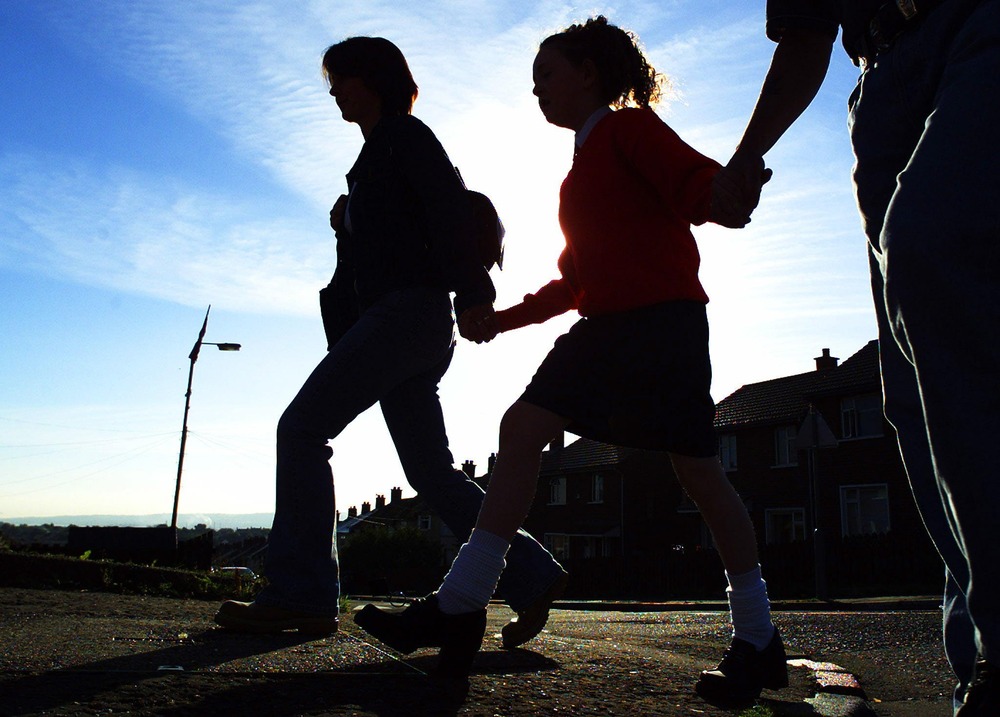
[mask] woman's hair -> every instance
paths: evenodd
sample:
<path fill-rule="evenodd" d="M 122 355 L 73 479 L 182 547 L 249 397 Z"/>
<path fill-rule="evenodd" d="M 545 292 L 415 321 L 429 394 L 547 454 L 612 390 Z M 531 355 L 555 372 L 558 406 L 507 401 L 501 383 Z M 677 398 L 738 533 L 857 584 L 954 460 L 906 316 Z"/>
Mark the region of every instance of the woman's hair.
<path fill-rule="evenodd" d="M 543 40 L 541 48 L 555 49 L 577 67 L 589 60 L 594 63 L 600 78 L 602 98 L 607 104 L 620 108 L 633 104 L 645 108 L 655 105 L 661 97 L 661 86 L 663 79 L 649 63 L 639 46 L 637 37 L 632 33 L 609 23 L 605 16 L 597 16 L 581 24 L 575 24 Z"/>
<path fill-rule="evenodd" d="M 409 114 L 418 94 L 418 89 L 404 56 L 396 45 L 384 38 L 359 36 L 346 39 L 325 49 L 322 62 L 324 78 L 329 82 L 332 75 L 360 78 L 368 88 L 381 98 L 383 115 L 400 115 Z"/>

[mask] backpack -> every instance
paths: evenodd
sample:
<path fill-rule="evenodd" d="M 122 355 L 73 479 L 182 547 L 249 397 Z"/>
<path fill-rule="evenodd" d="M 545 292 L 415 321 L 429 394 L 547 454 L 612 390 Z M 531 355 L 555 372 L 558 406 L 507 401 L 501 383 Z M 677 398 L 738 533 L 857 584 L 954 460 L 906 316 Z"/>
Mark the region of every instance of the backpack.
<path fill-rule="evenodd" d="M 456 166 L 456 172 L 468 198 L 471 208 L 473 238 L 477 245 L 481 262 L 488 272 L 495 265 L 502 270 L 504 250 L 505 229 L 491 200 L 484 194 L 467 188 L 459 170 Z"/>

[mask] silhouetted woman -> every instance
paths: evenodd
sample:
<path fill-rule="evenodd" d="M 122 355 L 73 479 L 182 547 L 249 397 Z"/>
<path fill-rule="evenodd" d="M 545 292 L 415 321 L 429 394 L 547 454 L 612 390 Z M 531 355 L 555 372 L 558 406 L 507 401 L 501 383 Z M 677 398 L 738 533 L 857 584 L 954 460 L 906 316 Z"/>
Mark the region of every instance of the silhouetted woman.
<path fill-rule="evenodd" d="M 322 62 L 324 74 L 344 120 L 360 126 L 365 144 L 347 176 L 347 193 L 336 201 L 329 217 L 337 238 L 337 267 L 331 284 L 321 294 L 329 350 L 282 415 L 277 430 L 276 505 L 265 565 L 267 585 L 252 603 L 226 601 L 215 616 L 219 625 L 244 631 L 269 632 L 292 629 L 329 634 L 337 629 L 340 588 L 335 542 L 335 506 L 329 442 L 361 413 L 378 401 L 408 481 L 461 540 L 470 535 L 484 492 L 453 465 L 437 390 L 454 351 L 454 312 L 473 325 L 492 316 L 495 290 L 469 230 L 471 214 L 463 184 L 439 141 L 428 127 L 410 113 L 418 91 L 403 54 L 392 42 L 379 37 L 353 37 L 327 48 Z M 552 600 L 565 581 L 565 573 L 549 553 L 523 531 L 515 539 L 501 592 L 520 618 L 504 629 L 505 645 L 513 646 L 533 637 L 542 628 Z"/>

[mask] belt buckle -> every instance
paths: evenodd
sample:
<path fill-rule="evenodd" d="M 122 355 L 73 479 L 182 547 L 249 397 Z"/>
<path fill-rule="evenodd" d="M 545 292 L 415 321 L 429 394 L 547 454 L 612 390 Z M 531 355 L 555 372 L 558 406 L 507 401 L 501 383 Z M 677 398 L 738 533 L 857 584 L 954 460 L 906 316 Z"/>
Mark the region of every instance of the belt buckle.
<path fill-rule="evenodd" d="M 907 21 L 912 19 L 917 14 L 918 10 L 914 0 L 896 0 L 895 4 L 896 4 L 900 12 Z"/>
<path fill-rule="evenodd" d="M 871 40 L 871 48 L 876 55 L 888 49 L 891 45 L 894 36 L 887 36 L 883 31 L 879 16 L 875 15 L 869 23 L 868 32 L 868 36 Z"/>

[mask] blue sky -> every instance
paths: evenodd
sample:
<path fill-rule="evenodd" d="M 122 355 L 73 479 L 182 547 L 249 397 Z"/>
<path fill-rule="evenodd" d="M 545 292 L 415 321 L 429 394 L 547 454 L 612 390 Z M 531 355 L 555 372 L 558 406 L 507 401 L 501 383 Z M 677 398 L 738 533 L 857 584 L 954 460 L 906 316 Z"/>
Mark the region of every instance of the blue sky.
<path fill-rule="evenodd" d="M 109 1 L 6 0 L 0 7 L 0 278 L 3 288 L 0 357 L 0 520 L 43 515 L 169 513 L 172 503 L 189 353 L 209 303 L 212 307 L 206 341 L 243 343 L 239 354 L 205 349 L 196 365 L 180 513 L 268 512 L 273 506 L 273 430 L 277 418 L 325 349 L 315 293 L 328 281 L 336 256 L 326 216 L 362 143 L 357 127 L 343 122 L 323 83 L 318 62 L 326 46 L 354 34 L 392 38 L 406 54 L 421 91 L 414 112 L 434 129 L 469 184 L 493 197 L 508 229 L 505 271 L 494 273 L 501 308 L 552 279 L 562 239 L 555 216 L 558 186 L 570 163 L 572 134 L 545 124 L 531 94 L 530 65 L 541 38 L 598 12 L 638 34 L 653 64 L 672 79 L 675 96 L 658 111 L 692 146 L 724 162 L 745 126 L 773 48 L 763 35 L 763 3 L 693 0 L 582 5 L 559 2 L 432 0 L 406 6 L 381 0 L 246 3 Z M 816 103 L 767 158 L 776 173 L 749 228 L 738 232 L 711 226 L 697 228 L 710 314 L 716 400 L 746 383 L 811 370 L 823 346 L 844 359 L 875 336 L 864 244 L 848 178 L 852 161 L 845 125 L 845 107 L 857 70 L 839 50 Z M 574 319 L 567 316 L 476 346 L 462 342 L 441 389 L 455 460 L 486 465 L 503 411 L 518 395 L 554 340 Z M 333 443 L 338 505 L 342 510 L 400 486 L 410 495 L 377 408 L 365 414 Z"/>

